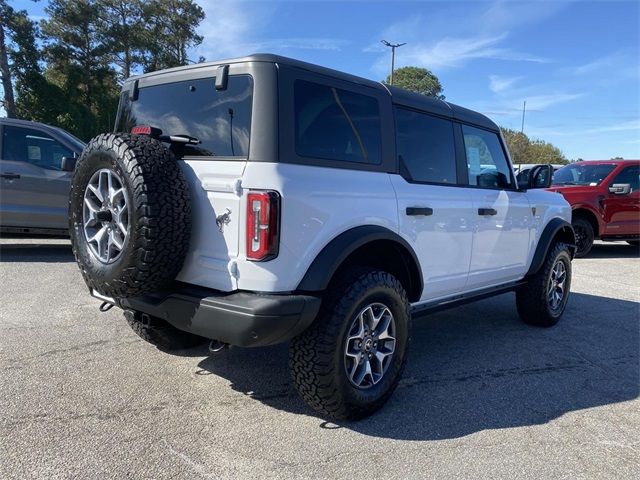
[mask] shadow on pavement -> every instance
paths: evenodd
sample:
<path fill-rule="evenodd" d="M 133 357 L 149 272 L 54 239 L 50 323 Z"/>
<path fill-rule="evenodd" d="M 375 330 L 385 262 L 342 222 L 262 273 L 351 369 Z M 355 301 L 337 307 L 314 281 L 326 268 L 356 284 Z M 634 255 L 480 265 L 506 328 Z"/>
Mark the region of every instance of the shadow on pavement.
<path fill-rule="evenodd" d="M 624 258 L 640 258 L 640 248 L 636 246 L 632 246 L 624 242 L 613 242 L 611 243 L 598 243 L 594 244 L 593 248 L 585 258 L 590 259 L 601 259 Z"/>
<path fill-rule="evenodd" d="M 457 438 L 484 430 L 543 424 L 568 412 L 635 399 L 639 395 L 640 303 L 574 293 L 563 320 L 554 328 L 544 329 L 527 326 L 518 321 L 513 294 L 508 294 L 438 314 L 416 319 L 413 326 L 411 351 L 403 379 L 389 402 L 375 415 L 359 422 L 323 422 L 320 427 L 347 428 L 371 436 L 408 440 L 429 440 Z M 291 383 L 287 366 L 287 345 L 260 349 L 235 348 L 200 361 L 198 374 L 216 374 L 230 381 L 234 389 L 274 408 L 294 413 L 313 414 L 298 397 Z"/>
<path fill-rule="evenodd" d="M 56 263 L 73 262 L 75 261 L 70 244 L 49 244 L 27 243 L 14 243 L 6 244 L 0 245 L 0 263 L 5 262 L 33 262 Z"/>

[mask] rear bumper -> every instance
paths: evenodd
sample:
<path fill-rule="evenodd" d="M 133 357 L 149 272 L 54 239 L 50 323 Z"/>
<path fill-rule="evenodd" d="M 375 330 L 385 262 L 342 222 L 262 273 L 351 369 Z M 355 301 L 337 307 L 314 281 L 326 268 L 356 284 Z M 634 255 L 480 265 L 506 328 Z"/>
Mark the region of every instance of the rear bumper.
<path fill-rule="evenodd" d="M 214 339 L 233 345 L 248 347 L 272 345 L 289 340 L 306 329 L 314 320 L 320 307 L 321 299 L 317 296 L 294 294 L 275 295 L 246 292 L 227 293 L 182 284 L 171 291 L 144 296 L 118 299 L 117 302 L 122 308 L 136 310 L 165 320 L 177 328 L 204 337 Z"/>

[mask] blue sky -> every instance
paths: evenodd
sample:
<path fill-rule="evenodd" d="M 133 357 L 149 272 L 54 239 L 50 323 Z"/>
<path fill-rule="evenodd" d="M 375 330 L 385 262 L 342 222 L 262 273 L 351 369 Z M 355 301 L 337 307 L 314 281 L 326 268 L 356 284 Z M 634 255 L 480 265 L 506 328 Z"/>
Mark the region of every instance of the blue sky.
<path fill-rule="evenodd" d="M 447 100 L 485 113 L 500 125 L 520 130 L 523 100 L 527 102 L 524 132 L 530 136 L 555 143 L 568 158 L 600 159 L 613 157 L 640 158 L 640 2 L 636 1 L 412 1 L 258 1 L 200 0 L 207 16 L 199 30 L 206 40 L 191 53 L 194 59 L 201 55 L 210 60 L 262 52 L 278 53 L 377 80 L 383 79 L 389 71 L 390 53 L 379 44 L 381 39 L 408 43 L 397 51 L 396 66 L 413 65 L 429 68 L 440 78 Z M 41 18 L 46 2 L 9 1 L 14 7 L 27 9 L 34 18 Z"/>

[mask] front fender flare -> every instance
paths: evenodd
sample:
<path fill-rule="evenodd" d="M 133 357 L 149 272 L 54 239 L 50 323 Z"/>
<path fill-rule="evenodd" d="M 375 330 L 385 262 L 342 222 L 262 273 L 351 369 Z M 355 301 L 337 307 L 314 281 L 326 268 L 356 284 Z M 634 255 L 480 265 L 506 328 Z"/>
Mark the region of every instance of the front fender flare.
<path fill-rule="evenodd" d="M 541 235 L 539 240 L 529 269 L 526 276 L 532 275 L 538 272 L 542 266 L 549 250 L 555 238 L 560 234 L 565 236 L 565 240 L 574 255 L 576 250 L 575 234 L 570 223 L 560 218 L 553 218 L 546 226 Z"/>

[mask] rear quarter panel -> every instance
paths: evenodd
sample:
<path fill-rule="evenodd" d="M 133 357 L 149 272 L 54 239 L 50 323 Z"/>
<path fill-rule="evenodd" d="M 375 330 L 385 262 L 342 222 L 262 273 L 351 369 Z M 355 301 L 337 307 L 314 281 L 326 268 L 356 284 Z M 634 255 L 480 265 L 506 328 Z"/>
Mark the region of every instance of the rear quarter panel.
<path fill-rule="evenodd" d="M 246 196 L 249 189 L 272 189 L 278 191 L 282 198 L 280 232 L 280 248 L 278 258 L 265 262 L 246 261 L 246 223 L 241 221 L 239 254 L 237 260 L 238 288 L 244 290 L 282 292 L 295 290 L 313 260 L 330 241 L 343 232 L 357 226 L 376 225 L 398 232 L 396 197 L 387 173 L 360 171 L 282 163 L 248 162 L 242 181 L 243 193 L 241 215 L 246 219 Z"/>

